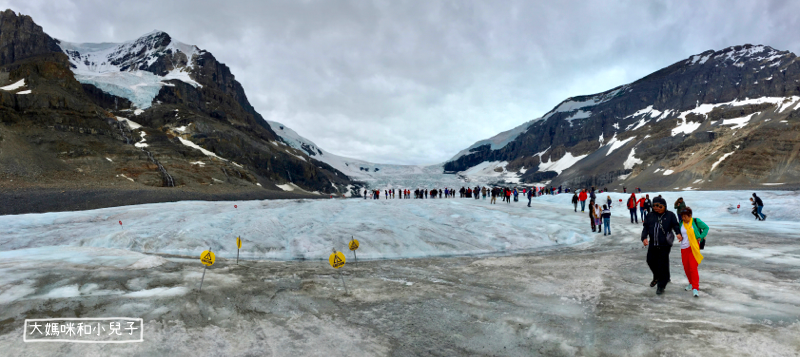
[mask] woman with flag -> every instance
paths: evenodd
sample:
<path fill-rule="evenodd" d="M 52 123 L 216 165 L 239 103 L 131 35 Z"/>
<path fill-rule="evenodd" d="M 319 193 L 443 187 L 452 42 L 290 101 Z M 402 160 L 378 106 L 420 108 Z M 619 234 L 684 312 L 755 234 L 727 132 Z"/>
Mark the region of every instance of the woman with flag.
<path fill-rule="evenodd" d="M 709 227 L 701 220 L 692 218 L 692 212 L 691 208 L 687 207 L 680 212 L 681 218 L 681 235 L 677 237 L 681 244 L 681 257 L 685 273 L 689 281 L 689 285 L 684 290 L 692 290 L 694 297 L 699 297 L 699 284 L 698 265 L 703 261 L 703 256 L 700 251 L 700 242 L 703 241 L 708 233 Z"/>

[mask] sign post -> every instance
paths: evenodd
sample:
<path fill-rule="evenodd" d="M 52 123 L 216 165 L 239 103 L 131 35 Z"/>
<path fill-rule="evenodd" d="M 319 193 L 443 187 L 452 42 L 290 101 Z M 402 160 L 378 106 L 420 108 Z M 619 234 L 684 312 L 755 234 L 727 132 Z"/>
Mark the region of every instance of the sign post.
<path fill-rule="evenodd" d="M 351 240 L 349 243 L 349 249 L 354 252 L 355 263 L 357 267 L 357 258 L 356 251 L 359 247 L 359 242 L 352 237 L 354 236 L 351 236 Z"/>
<path fill-rule="evenodd" d="M 344 254 L 335 250 L 335 247 L 332 253 L 329 258 L 329 262 L 331 266 L 337 270 L 345 265 L 345 258 Z M 346 294 L 349 294 L 344 280 L 341 274 L 341 271 L 339 271 L 339 276 L 342 281 Z"/>
<path fill-rule="evenodd" d="M 211 247 L 207 250 L 202 252 L 200 256 L 201 263 L 204 264 L 204 268 L 200 286 L 198 290 L 199 291 L 201 291 L 204 278 L 207 267 L 213 265 L 215 261 L 215 256 L 213 252 L 211 251 Z"/>
<path fill-rule="evenodd" d="M 239 251 L 241 247 L 241 241 L 240 237 L 237 236 L 236 242 L 237 244 L 237 264 L 238 266 L 239 255 Z"/>

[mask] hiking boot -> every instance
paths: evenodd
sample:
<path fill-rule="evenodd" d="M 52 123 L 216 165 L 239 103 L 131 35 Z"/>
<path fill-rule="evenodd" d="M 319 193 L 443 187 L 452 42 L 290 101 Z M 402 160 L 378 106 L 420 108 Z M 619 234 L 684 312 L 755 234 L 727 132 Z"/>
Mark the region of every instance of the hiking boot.
<path fill-rule="evenodd" d="M 697 289 L 693 289 L 693 296 L 695 297 L 699 297 L 699 291 Z"/>
<path fill-rule="evenodd" d="M 660 287 L 658 287 L 656 293 L 658 295 L 662 295 L 664 292 L 664 288 Z"/>
<path fill-rule="evenodd" d="M 690 284 L 686 286 L 685 289 L 687 291 L 693 290 L 692 289 L 692 285 Z"/>
<path fill-rule="evenodd" d="M 658 281 L 654 279 L 654 280 L 651 281 L 650 286 L 651 287 L 655 287 L 657 285 Z"/>

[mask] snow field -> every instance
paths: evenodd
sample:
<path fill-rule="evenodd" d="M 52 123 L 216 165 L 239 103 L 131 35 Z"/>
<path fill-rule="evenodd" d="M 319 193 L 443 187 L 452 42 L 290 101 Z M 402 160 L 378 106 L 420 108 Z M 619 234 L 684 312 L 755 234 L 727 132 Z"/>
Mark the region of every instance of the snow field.
<path fill-rule="evenodd" d="M 242 236 L 241 258 L 286 260 L 305 259 L 326 259 L 333 247 L 348 253 L 347 244 L 352 236 L 360 241 L 359 258 L 366 259 L 400 258 L 514 252 L 589 241 L 593 238 L 583 232 L 564 229 L 556 214 L 539 210 L 523 210 L 522 203 L 489 205 L 489 199 L 368 200 L 351 199 L 343 200 L 246 201 L 237 203 L 239 208 L 234 210 L 232 202 L 179 202 L 110 208 L 90 211 L 36 214 L 0 217 L 3 237 L 0 241 L 5 249 L 16 249 L 53 246 L 83 246 L 124 249 L 152 253 L 161 253 L 193 256 L 210 247 L 219 257 L 236 258 L 235 236 Z M 124 225 L 124 230 L 117 224 L 121 220 Z"/>

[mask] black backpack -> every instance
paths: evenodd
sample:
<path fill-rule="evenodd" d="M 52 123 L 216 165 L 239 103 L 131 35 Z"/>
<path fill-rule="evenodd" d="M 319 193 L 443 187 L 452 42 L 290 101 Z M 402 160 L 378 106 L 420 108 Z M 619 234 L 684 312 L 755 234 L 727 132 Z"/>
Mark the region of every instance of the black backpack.
<path fill-rule="evenodd" d="M 699 243 L 700 250 L 703 250 L 705 245 L 705 239 L 702 239 Z M 693 221 L 694 225 L 698 227 L 699 233 L 700 234 L 704 233 L 703 232 L 701 228 L 697 225 L 696 220 L 697 219 L 693 219 Z"/>

